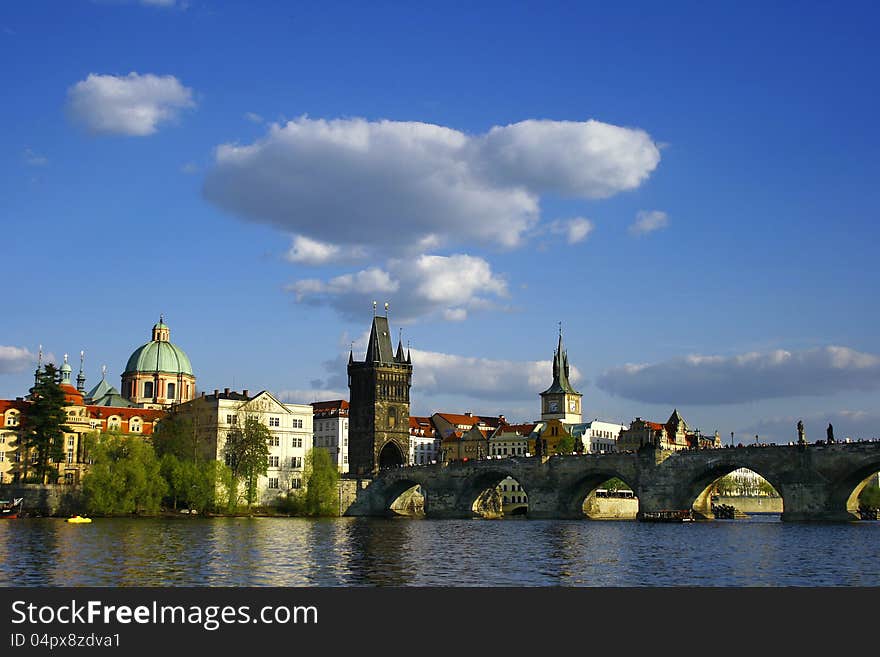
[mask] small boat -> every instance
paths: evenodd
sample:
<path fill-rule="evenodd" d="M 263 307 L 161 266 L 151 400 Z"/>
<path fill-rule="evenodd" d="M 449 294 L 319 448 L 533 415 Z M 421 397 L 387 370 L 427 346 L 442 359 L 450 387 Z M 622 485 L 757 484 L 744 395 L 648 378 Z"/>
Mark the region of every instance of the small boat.
<path fill-rule="evenodd" d="M 16 519 L 20 516 L 22 512 L 23 498 L 14 498 L 11 500 L 0 500 L 0 519 Z"/>
<path fill-rule="evenodd" d="M 643 513 L 640 519 L 644 521 L 655 522 L 692 522 L 695 520 L 693 510 L 662 510 L 654 512 L 647 512 Z"/>
<path fill-rule="evenodd" d="M 92 519 L 87 517 L 83 517 L 78 515 L 67 519 L 68 523 L 80 524 L 85 523 L 91 523 Z"/>

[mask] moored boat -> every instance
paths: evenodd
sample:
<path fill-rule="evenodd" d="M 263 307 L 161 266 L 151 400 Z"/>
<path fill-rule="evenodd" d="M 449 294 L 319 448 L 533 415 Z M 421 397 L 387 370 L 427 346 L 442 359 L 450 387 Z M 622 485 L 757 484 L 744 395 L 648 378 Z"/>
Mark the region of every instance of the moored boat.
<path fill-rule="evenodd" d="M 78 515 L 67 519 L 68 523 L 80 524 L 85 523 L 90 523 L 92 522 L 91 518 L 80 516 Z"/>
<path fill-rule="evenodd" d="M 23 498 L 14 498 L 11 500 L 0 500 L 0 519 L 16 519 L 22 514 Z"/>
<path fill-rule="evenodd" d="M 641 515 L 640 519 L 645 521 L 654 522 L 691 522 L 695 520 L 694 515 L 692 510 L 689 509 L 685 510 L 663 510 L 652 512 L 646 512 Z"/>

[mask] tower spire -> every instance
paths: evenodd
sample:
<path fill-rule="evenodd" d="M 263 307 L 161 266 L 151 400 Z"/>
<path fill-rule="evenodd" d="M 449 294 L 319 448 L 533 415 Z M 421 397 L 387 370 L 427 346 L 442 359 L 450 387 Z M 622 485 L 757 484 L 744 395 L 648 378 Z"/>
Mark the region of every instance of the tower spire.
<path fill-rule="evenodd" d="M 84 350 L 81 350 L 80 355 L 80 367 L 79 372 L 77 376 L 77 389 L 80 393 L 85 391 L 85 382 L 86 378 L 84 372 Z"/>

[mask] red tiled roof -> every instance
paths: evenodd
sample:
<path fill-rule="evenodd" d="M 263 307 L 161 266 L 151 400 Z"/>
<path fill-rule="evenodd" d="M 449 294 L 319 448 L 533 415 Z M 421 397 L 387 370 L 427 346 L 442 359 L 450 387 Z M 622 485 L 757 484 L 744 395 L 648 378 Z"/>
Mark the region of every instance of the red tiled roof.
<path fill-rule="evenodd" d="M 4 413 L 11 408 L 16 409 L 20 411 L 28 406 L 30 402 L 22 400 L 0 400 L 0 413 Z"/>
<path fill-rule="evenodd" d="M 159 409 L 152 409 L 133 407 L 117 407 L 95 406 L 86 406 L 88 410 L 90 417 L 97 418 L 108 418 L 112 416 L 117 416 L 129 420 L 134 417 L 140 417 L 146 421 L 154 422 L 159 419 L 163 418 L 167 413 L 163 410 Z"/>
<path fill-rule="evenodd" d="M 666 429 L 666 425 L 664 424 L 649 421 L 645 421 L 645 424 L 649 427 L 655 430 L 660 431 Z"/>

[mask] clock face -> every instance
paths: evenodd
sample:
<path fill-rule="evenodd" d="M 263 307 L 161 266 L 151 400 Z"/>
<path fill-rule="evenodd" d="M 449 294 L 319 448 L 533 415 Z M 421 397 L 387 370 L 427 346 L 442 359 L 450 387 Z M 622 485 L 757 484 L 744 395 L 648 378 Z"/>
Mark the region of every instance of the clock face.
<path fill-rule="evenodd" d="M 558 411 L 558 402 L 556 401 L 549 401 L 548 404 L 548 409 L 550 412 L 554 412 Z"/>
<path fill-rule="evenodd" d="M 572 399 L 571 401 L 570 399 L 569 405 L 570 411 L 575 412 L 576 412 L 577 408 L 577 404 L 576 400 Z"/>

